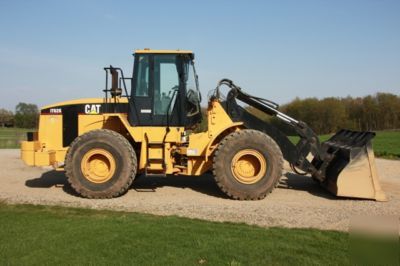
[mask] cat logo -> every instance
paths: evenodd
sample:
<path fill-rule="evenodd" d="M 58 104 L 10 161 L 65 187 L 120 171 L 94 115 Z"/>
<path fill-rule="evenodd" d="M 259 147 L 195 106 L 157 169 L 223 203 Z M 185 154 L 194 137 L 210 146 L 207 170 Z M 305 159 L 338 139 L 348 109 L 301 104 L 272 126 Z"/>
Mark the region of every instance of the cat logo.
<path fill-rule="evenodd" d="M 85 105 L 85 114 L 98 114 L 100 113 L 100 109 L 101 105 L 99 104 L 89 104 Z"/>

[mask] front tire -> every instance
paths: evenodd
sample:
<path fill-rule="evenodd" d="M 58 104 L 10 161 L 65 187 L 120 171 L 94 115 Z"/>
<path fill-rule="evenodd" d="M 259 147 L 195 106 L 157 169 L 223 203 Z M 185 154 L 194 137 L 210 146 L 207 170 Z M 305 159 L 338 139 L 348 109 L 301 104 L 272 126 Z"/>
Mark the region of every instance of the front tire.
<path fill-rule="evenodd" d="M 223 192 L 233 199 L 244 200 L 253 200 L 262 199 L 276 187 L 282 174 L 283 162 L 283 157 L 280 149 L 274 140 L 267 135 L 259 131 L 246 129 L 228 135 L 220 143 L 214 155 L 213 162 L 213 172 L 217 184 Z"/>
<path fill-rule="evenodd" d="M 71 144 L 66 157 L 66 175 L 71 186 L 80 196 L 88 198 L 108 198 L 117 197 L 125 193 L 131 185 L 136 175 L 137 169 L 137 158 L 132 146 L 127 139 L 118 133 L 110 130 L 100 129 L 88 132 L 76 138 Z"/>

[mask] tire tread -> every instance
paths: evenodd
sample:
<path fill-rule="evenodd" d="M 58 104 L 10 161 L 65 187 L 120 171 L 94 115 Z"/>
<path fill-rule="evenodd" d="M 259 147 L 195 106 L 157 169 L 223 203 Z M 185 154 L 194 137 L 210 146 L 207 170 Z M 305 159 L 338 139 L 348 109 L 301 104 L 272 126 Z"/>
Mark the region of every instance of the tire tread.
<path fill-rule="evenodd" d="M 226 136 L 219 144 L 214 154 L 213 161 L 213 174 L 216 182 L 219 188 L 228 196 L 233 199 L 238 200 L 260 200 L 266 197 L 272 190 L 278 186 L 280 178 L 282 174 L 283 164 L 283 157 L 280 148 L 272 138 L 260 131 L 256 130 L 248 129 L 237 131 Z M 279 177 L 275 179 L 273 185 L 268 188 L 267 190 L 260 194 L 256 195 L 250 195 L 244 196 L 243 193 L 239 193 L 227 184 L 226 179 L 227 178 L 226 173 L 221 173 L 222 166 L 227 163 L 223 159 L 226 154 L 224 154 L 229 148 L 230 143 L 236 138 L 253 139 L 264 139 L 274 152 L 277 159 L 277 163 L 274 167 L 279 170 L 277 174 Z"/>
<path fill-rule="evenodd" d="M 93 199 L 97 199 L 112 198 L 120 196 L 126 192 L 132 184 L 134 180 L 136 174 L 137 166 L 137 160 L 135 152 L 132 146 L 127 139 L 117 132 L 107 129 L 96 129 L 79 136 L 71 143 L 66 155 L 66 163 L 65 165 L 66 175 L 68 179 L 68 182 L 73 189 L 81 196 L 87 198 Z M 112 136 L 114 141 L 128 148 L 129 157 L 130 157 L 128 161 L 131 163 L 131 176 L 128 180 L 119 190 L 112 193 L 91 193 L 86 190 L 80 182 L 75 182 L 75 178 L 73 176 L 73 171 L 75 166 L 72 162 L 75 149 L 83 142 L 87 141 L 86 140 L 94 138 L 103 134 L 107 134 Z"/>

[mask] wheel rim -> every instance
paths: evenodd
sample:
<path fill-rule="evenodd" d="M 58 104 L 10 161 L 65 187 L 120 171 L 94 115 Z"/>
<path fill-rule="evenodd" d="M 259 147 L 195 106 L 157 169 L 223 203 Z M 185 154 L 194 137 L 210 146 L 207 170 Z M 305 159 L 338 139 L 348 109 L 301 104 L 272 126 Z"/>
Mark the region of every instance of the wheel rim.
<path fill-rule="evenodd" d="M 114 159 L 111 153 L 103 149 L 92 149 L 85 154 L 81 162 L 81 169 L 83 174 L 85 178 L 91 182 L 96 183 L 102 183 L 106 182 L 111 179 L 115 172 L 116 164 Z"/>
<path fill-rule="evenodd" d="M 267 163 L 265 157 L 259 152 L 255 150 L 251 149 L 246 149 L 239 152 L 234 156 L 232 161 L 231 168 L 233 175 L 238 182 L 245 184 L 253 184 L 257 182 L 264 177 L 267 169 Z"/>

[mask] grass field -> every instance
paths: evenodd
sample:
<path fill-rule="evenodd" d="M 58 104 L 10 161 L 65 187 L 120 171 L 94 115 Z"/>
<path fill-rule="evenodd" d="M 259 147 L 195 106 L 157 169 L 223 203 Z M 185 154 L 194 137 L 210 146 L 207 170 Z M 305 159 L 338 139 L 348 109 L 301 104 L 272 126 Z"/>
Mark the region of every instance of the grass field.
<path fill-rule="evenodd" d="M 344 265 L 349 263 L 348 250 L 348 234 L 340 232 L 305 229 L 263 228 L 241 224 L 209 222 L 175 217 L 164 217 L 142 214 L 57 207 L 22 205 L 12 205 L 0 204 L 0 265 L 51 264 L 63 264 L 73 265 L 77 264 L 102 265 L 108 264 L 129 265 L 260 265 Z"/>
<path fill-rule="evenodd" d="M 377 132 L 377 136 L 373 139 L 373 145 L 374 151 L 376 156 L 391 159 L 400 159 L 400 131 L 380 131 L 382 132 Z M 19 148 L 19 142 L 26 139 L 26 132 L 33 130 L 29 129 L 6 128 L 0 128 L 0 148 Z M 321 135 L 320 137 L 321 141 L 327 140 L 331 135 Z M 295 136 L 289 136 L 290 140 L 295 143 L 296 143 L 299 138 Z"/>
<path fill-rule="evenodd" d="M 393 159 L 400 159 L 400 131 L 384 131 L 382 132 L 378 132 L 373 142 L 373 146 L 375 154 L 379 157 L 381 157 Z"/>
<path fill-rule="evenodd" d="M 0 128 L 0 148 L 19 148 L 19 144 L 21 140 L 26 140 L 26 132 L 34 130 L 30 129 L 10 128 Z"/>
<path fill-rule="evenodd" d="M 379 157 L 390 159 L 400 159 L 400 131 L 378 131 L 376 136 L 373 140 L 373 147 L 375 155 Z M 321 135 L 319 137 L 321 141 L 325 141 L 331 137 L 331 135 Z M 293 143 L 297 143 L 300 137 L 294 136 L 290 136 L 289 138 Z"/>

